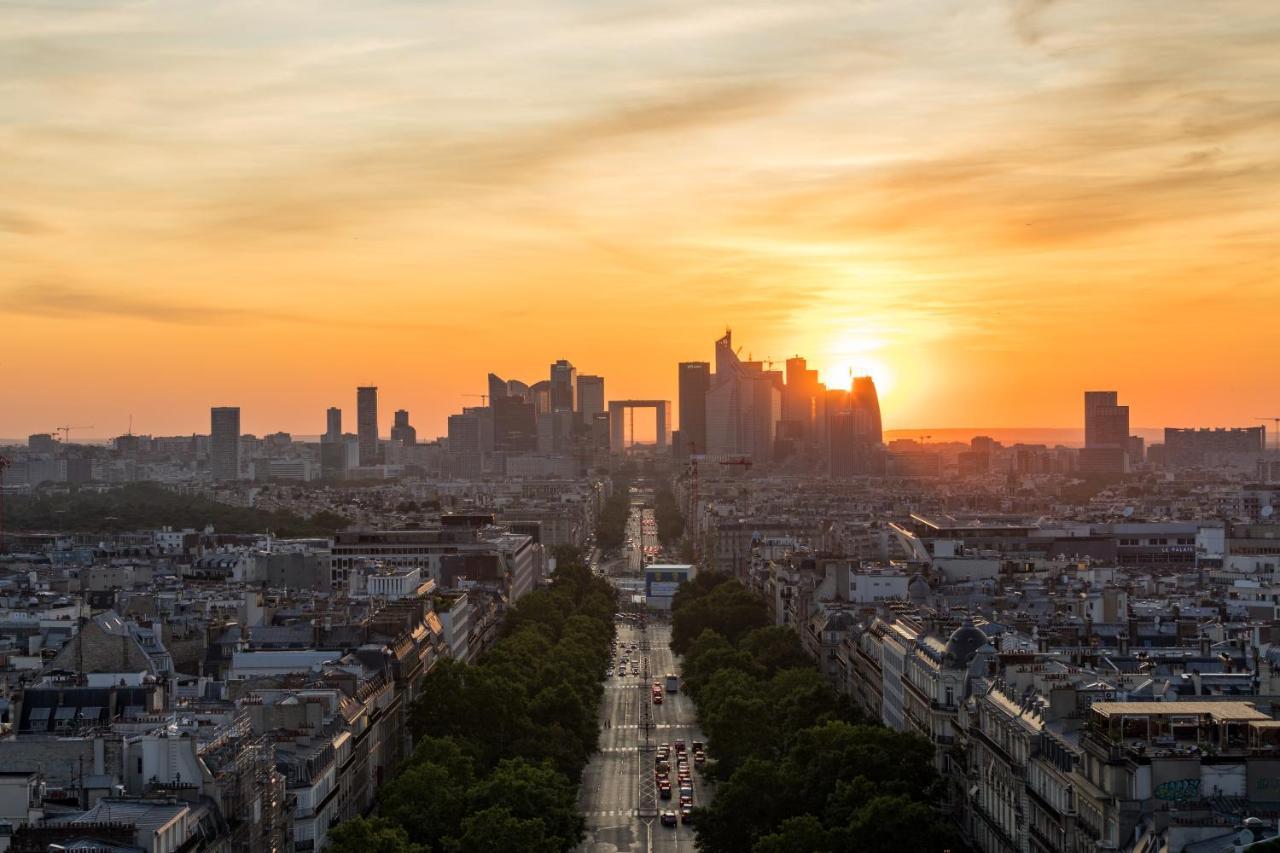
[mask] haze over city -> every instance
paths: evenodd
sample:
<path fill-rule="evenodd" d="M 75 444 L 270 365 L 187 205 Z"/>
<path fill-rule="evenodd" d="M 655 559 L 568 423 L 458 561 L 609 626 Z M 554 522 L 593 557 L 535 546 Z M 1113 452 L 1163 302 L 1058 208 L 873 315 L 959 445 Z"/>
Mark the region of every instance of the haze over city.
<path fill-rule="evenodd" d="M 609 378 L 611 397 L 673 397 L 677 361 L 710 358 L 709 344 L 729 325 L 757 360 L 804 354 L 830 386 L 862 373 L 876 378 L 888 428 L 1074 426 L 1083 387 L 1121 387 L 1139 425 L 1246 424 L 1276 408 L 1274 374 L 1278 219 L 1276 17 L 1271 3 L 1172 1 L 1149 5 L 1026 0 L 1004 3 L 709 2 L 221 3 L 102 2 L 0 4 L 0 302 L 1 436 L 22 436 L 64 424 L 95 424 L 84 438 L 136 431 L 175 435 L 205 428 L 210 403 L 240 404 L 246 431 L 318 433 L 318 412 L 371 381 L 433 436 L 489 371 L 533 376 L 559 356 Z"/>

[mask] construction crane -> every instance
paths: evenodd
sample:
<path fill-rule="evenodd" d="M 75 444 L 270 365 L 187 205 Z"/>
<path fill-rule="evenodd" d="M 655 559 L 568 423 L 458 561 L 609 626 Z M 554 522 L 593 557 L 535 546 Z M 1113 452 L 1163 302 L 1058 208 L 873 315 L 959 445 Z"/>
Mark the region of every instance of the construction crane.
<path fill-rule="evenodd" d="M 62 437 L 61 440 L 64 444 L 69 443 L 70 432 L 73 430 L 86 429 L 94 429 L 93 425 L 83 425 L 77 426 L 69 425 L 59 426 L 54 428 L 54 433 L 60 433 Z"/>
<path fill-rule="evenodd" d="M 4 474 L 6 469 L 12 464 L 10 459 L 0 454 L 0 554 L 7 553 L 7 546 L 4 534 L 4 496 L 5 492 L 4 481 Z"/>
<path fill-rule="evenodd" d="M 1273 425 L 1273 434 L 1275 438 L 1275 449 L 1280 453 L 1280 417 L 1260 417 L 1256 419 L 1265 422 L 1270 421 Z"/>
<path fill-rule="evenodd" d="M 482 407 L 487 405 L 487 402 L 489 398 L 487 394 L 463 394 L 462 397 L 473 398 L 480 398 L 482 401 Z"/>

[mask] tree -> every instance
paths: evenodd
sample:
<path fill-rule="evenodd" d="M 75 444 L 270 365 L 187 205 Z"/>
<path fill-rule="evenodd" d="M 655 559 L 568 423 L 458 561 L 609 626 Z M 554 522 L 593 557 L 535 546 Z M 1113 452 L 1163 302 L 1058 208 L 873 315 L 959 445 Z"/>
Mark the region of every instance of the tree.
<path fill-rule="evenodd" d="M 447 766 L 426 761 L 412 763 L 378 791 L 381 816 L 397 824 L 407 835 L 430 850 L 440 850 L 444 837 L 454 833 L 468 813 L 467 783 L 471 780 L 457 777 Z"/>
<path fill-rule="evenodd" d="M 738 853 L 751 849 L 756 841 L 774 832 L 783 821 L 797 811 L 790 795 L 790 789 L 778 763 L 750 757 L 726 782 L 721 784 L 709 805 L 697 811 L 695 821 L 698 849 L 704 853 Z"/>
<path fill-rule="evenodd" d="M 470 790 L 471 809 L 478 811 L 493 807 L 504 807 L 514 818 L 536 820 L 545 828 L 547 839 L 556 841 L 561 849 L 570 849 L 582 840 L 584 821 L 578 810 L 575 786 L 548 765 L 534 765 L 522 759 L 504 759 L 489 778 L 479 783 Z"/>
<path fill-rule="evenodd" d="M 677 608 L 673 599 L 672 636 L 671 647 L 682 655 L 702 631 L 709 628 L 721 634 L 732 644 L 736 645 L 739 639 L 752 630 L 769 625 L 764 603 L 735 580 L 720 584 L 704 596 L 682 601 Z"/>
<path fill-rule="evenodd" d="M 939 853 L 952 847 L 956 841 L 950 828 L 941 822 L 931 807 L 905 796 L 875 798 L 862 808 L 846 827 L 833 829 L 831 836 L 835 849 L 856 849 L 864 853 L 898 853 L 904 850 L 918 851 L 922 853 Z"/>
<path fill-rule="evenodd" d="M 761 838 L 752 849 L 752 853 L 827 853 L 832 850 L 831 837 L 818 818 L 812 815 L 806 814 L 783 821 L 776 832 Z"/>
<path fill-rule="evenodd" d="M 786 626 L 769 626 L 753 630 L 743 637 L 740 647 L 746 653 L 764 670 L 767 676 L 773 676 L 779 669 L 800 668 L 813 670 L 813 661 L 805 652 L 794 630 Z"/>
<path fill-rule="evenodd" d="M 371 819 L 358 817 L 341 823 L 328 833 L 324 853 L 423 853 L 421 846 L 411 843 L 406 830 L 389 819 L 382 817 Z"/>
<path fill-rule="evenodd" d="M 445 659 L 426 678 L 422 699 L 413 706 L 412 724 L 416 734 L 437 737 L 453 737 L 474 755 L 482 767 L 493 766 L 502 756 L 510 754 L 511 745 L 528 731 L 530 724 L 526 711 L 527 697 L 522 685 L 499 675 L 483 665 L 475 667 Z"/>
<path fill-rule="evenodd" d="M 533 818 L 518 818 L 507 809 L 500 806 L 493 806 L 468 816 L 463 822 L 458 836 L 446 840 L 444 849 L 449 853 L 509 853 L 513 851 L 527 851 L 531 853 L 557 853 L 563 849 L 554 838 L 549 838 L 541 821 Z"/>

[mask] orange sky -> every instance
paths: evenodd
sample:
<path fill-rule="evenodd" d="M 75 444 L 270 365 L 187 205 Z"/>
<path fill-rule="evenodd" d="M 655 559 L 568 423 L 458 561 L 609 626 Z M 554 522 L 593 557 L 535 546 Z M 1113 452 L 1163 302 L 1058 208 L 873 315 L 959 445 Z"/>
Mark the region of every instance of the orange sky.
<path fill-rule="evenodd" d="M 515 0 L 219 2 L 0 3 L 0 437 L 92 423 L 83 436 L 135 431 L 157 434 L 207 431 L 209 405 L 240 404 L 245 431 L 321 432 L 325 406 L 340 404 L 354 421 L 354 385 L 379 384 L 386 431 L 392 408 L 408 407 L 422 436 L 434 436 L 490 370 L 533 382 L 560 356 L 605 377 L 608 397 L 675 397 L 676 361 L 708 358 L 725 325 L 756 359 L 804 353 L 834 382 L 853 370 L 878 376 L 887 427 L 1077 425 L 1084 387 L 1118 388 L 1137 425 L 1248 425 L 1280 408 L 1276 347 L 1280 316 L 1280 19 L 1271 0 L 1164 0 L 1160 4 L 1015 0 L 1006 3 L 663 0 Z"/>

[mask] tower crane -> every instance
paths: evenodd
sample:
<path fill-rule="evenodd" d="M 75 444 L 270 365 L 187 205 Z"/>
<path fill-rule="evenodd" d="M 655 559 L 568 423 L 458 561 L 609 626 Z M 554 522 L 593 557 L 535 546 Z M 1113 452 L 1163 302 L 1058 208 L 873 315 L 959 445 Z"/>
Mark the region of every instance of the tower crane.
<path fill-rule="evenodd" d="M 61 440 L 64 444 L 69 443 L 70 432 L 73 430 L 86 429 L 93 429 L 94 425 L 82 425 L 78 426 L 68 425 L 54 427 L 54 433 L 60 433 L 62 437 Z"/>
<path fill-rule="evenodd" d="M 1265 422 L 1270 421 L 1273 425 L 1273 434 L 1275 438 L 1275 449 L 1280 452 L 1280 417 L 1260 417 L 1256 419 Z"/>

